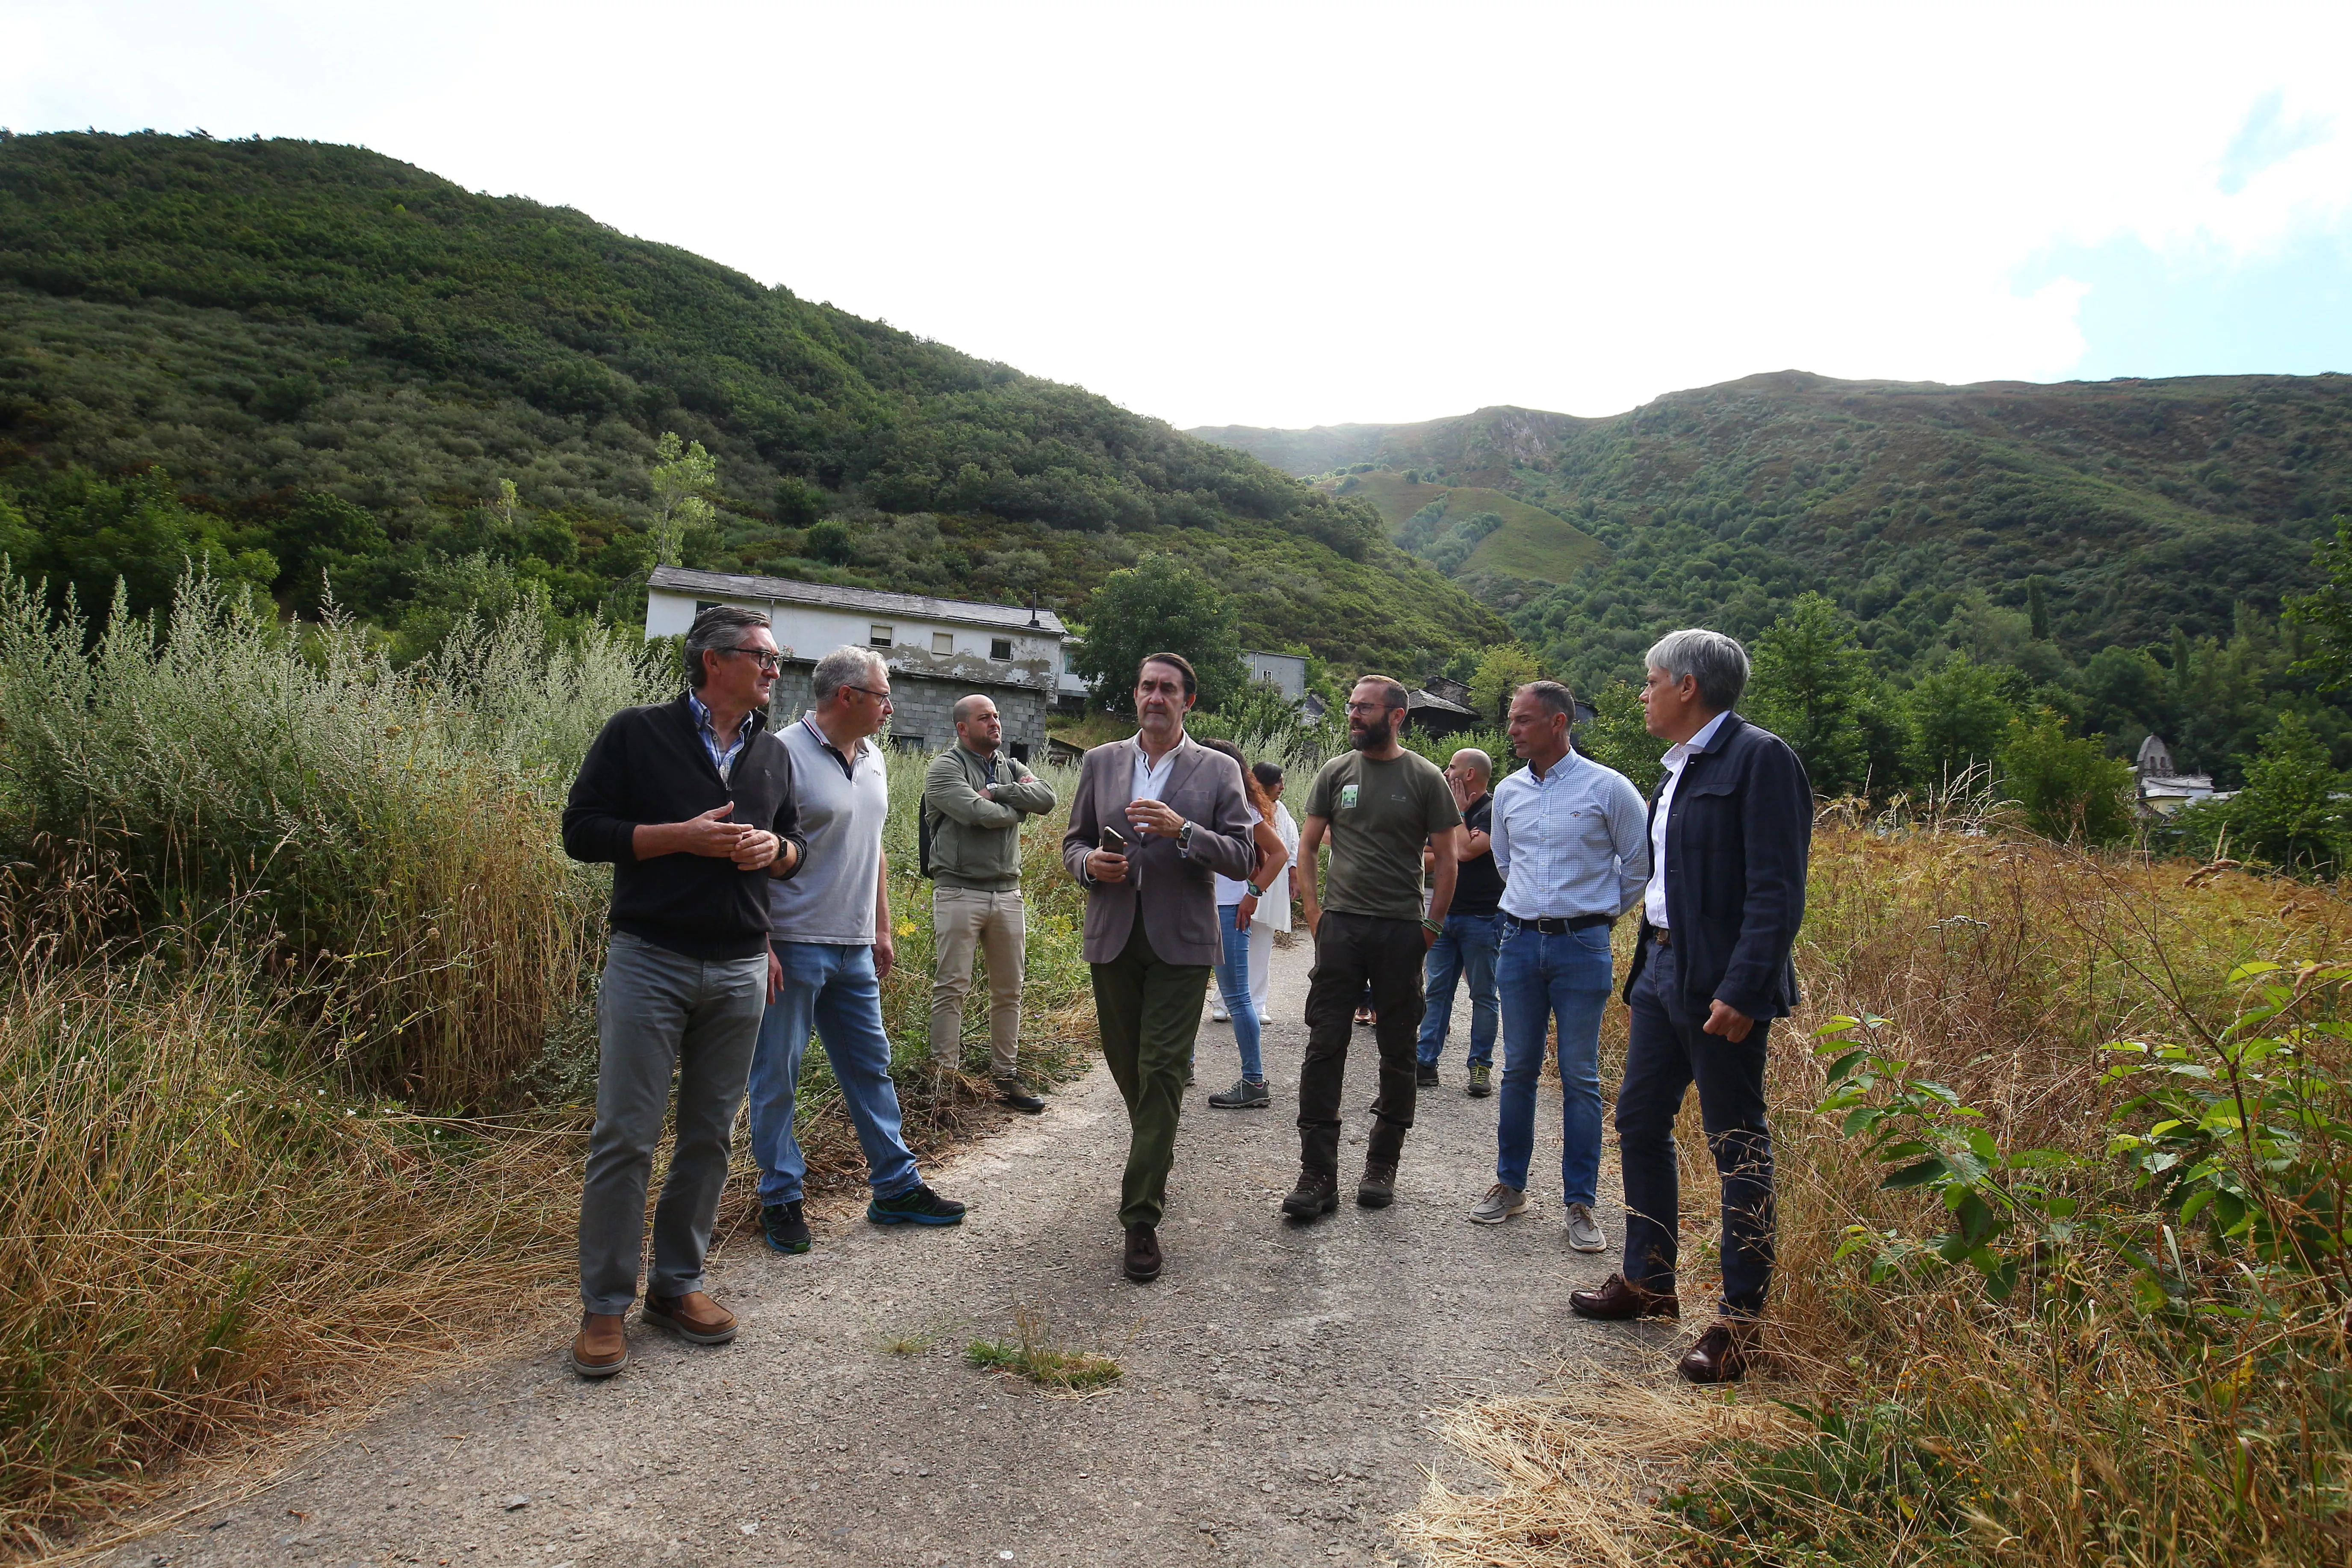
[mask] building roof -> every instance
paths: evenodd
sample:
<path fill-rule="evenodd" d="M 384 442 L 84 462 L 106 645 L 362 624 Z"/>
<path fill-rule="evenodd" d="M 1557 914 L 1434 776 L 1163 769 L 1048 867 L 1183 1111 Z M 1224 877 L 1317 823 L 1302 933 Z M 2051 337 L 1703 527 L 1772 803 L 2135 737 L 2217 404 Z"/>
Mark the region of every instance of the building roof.
<path fill-rule="evenodd" d="M 763 600 L 1026 631 L 1034 629 L 1050 637 L 1066 637 L 1067 629 L 1054 611 L 1037 609 L 1033 627 L 1030 608 L 752 575 L 713 573 L 672 566 L 657 566 L 652 571 L 648 588 L 682 594 Z"/>
<path fill-rule="evenodd" d="M 1413 689 L 1407 692 L 1407 705 L 1409 712 L 1431 710 L 1468 718 L 1476 718 L 1475 711 L 1459 702 L 1452 700 L 1423 689 Z"/>

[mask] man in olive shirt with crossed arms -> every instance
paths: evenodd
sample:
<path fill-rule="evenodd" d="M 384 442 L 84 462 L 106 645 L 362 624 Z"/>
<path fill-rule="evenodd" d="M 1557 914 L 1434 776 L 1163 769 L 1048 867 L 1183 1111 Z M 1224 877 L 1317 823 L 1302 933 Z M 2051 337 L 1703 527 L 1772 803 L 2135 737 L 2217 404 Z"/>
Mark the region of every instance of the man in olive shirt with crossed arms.
<path fill-rule="evenodd" d="M 1351 751 L 1322 767 L 1310 788 L 1298 854 L 1307 923 L 1315 935 L 1317 955 L 1305 1014 L 1309 1035 L 1299 1086 L 1301 1169 L 1297 1186 L 1281 1205 L 1285 1215 L 1309 1221 L 1336 1208 L 1342 1079 L 1357 1000 L 1369 981 L 1377 1015 L 1380 1091 L 1356 1201 L 1368 1208 L 1392 1203 L 1397 1163 L 1415 1110 L 1418 1032 L 1424 1010 L 1423 960 L 1444 926 L 1456 880 L 1460 812 L 1441 770 L 1397 742 L 1408 707 L 1404 687 L 1383 675 L 1359 679 L 1346 706 Z M 1328 833 L 1332 849 L 1328 882 L 1318 900 L 1315 878 L 1318 852 Z M 1423 843 L 1433 854 L 1431 900 L 1425 913 L 1421 900 Z"/>

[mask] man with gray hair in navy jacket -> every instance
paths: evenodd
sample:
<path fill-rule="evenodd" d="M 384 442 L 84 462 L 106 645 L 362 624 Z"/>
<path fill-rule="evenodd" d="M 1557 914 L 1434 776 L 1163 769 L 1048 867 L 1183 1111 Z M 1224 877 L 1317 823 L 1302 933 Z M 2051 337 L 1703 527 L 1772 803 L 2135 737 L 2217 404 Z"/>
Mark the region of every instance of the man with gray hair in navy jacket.
<path fill-rule="evenodd" d="M 1600 1321 L 1679 1315 L 1675 1286 L 1679 1200 L 1673 1122 L 1687 1090 L 1695 1085 L 1722 1194 L 1722 1295 L 1717 1320 L 1678 1363 L 1688 1380 L 1710 1384 L 1741 1377 L 1754 1354 L 1773 1260 L 1773 1163 L 1764 1093 L 1770 1021 L 1790 1014 L 1799 996 L 1790 952 L 1802 919 L 1812 814 L 1811 787 L 1801 762 L 1784 741 L 1733 712 L 1749 675 L 1746 650 L 1723 633 L 1694 629 L 1671 633 L 1649 650 L 1643 700 L 1648 731 L 1671 744 L 1648 814 L 1651 856 L 1638 937 L 1624 993 L 1631 1010 L 1628 1052 L 1616 1110 L 1627 1217 L 1623 1271 L 1597 1289 L 1571 1292 L 1571 1309 Z"/>
<path fill-rule="evenodd" d="M 699 613 L 686 638 L 687 689 L 672 702 L 625 710 L 609 720 L 585 757 L 562 816 L 563 846 L 574 859 L 614 864 L 611 942 L 598 995 L 599 1065 L 596 1114 L 583 1182 L 580 1237 L 583 1322 L 570 1356 L 579 1376 L 602 1379 L 627 1363 L 624 1319 L 636 1294 L 643 1247 L 646 1184 L 677 1071 L 676 1148 L 656 1212 L 644 1319 L 696 1343 L 722 1344 L 735 1336 L 738 1321 L 703 1290 L 702 1272 L 762 1012 L 768 973 L 769 885 L 799 870 L 804 857 L 792 759 L 764 721 L 780 654 L 763 614 L 722 605 Z"/>

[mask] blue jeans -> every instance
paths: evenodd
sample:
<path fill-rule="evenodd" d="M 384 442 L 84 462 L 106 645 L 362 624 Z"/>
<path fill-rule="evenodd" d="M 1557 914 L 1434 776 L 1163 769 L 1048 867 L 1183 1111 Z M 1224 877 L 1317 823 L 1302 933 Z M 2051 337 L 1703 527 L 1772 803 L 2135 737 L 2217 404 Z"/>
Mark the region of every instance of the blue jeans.
<path fill-rule="evenodd" d="M 1218 906 L 1223 957 L 1213 969 L 1220 995 L 1231 1018 L 1244 1079 L 1254 1083 L 1264 1081 L 1261 1045 L 1262 1029 L 1250 992 L 1249 932 L 1237 929 L 1238 904 Z"/>
<path fill-rule="evenodd" d="M 1627 1210 L 1623 1273 L 1647 1290 L 1675 1291 L 1680 1202 L 1674 1121 L 1689 1088 L 1697 1088 L 1703 1129 L 1719 1174 L 1723 1316 L 1750 1320 L 1761 1315 L 1774 1262 L 1774 1164 L 1764 1090 L 1771 1020 L 1759 1018 L 1742 1043 L 1704 1033 L 1707 1005 L 1681 993 L 1678 955 L 1674 949 L 1653 946 L 1632 992 L 1628 1055 L 1615 1114 Z"/>
<path fill-rule="evenodd" d="M 914 1157 L 903 1140 L 899 1105 L 889 1070 L 891 1054 L 881 1015 L 879 986 L 870 945 L 778 942 L 772 947 L 782 971 L 782 994 L 767 1002 L 750 1072 L 751 1146 L 762 1172 L 759 1189 L 763 1206 L 802 1199 L 807 1163 L 794 1133 L 795 1098 L 802 1065 L 813 1029 L 819 1036 L 867 1163 L 872 1191 L 880 1198 L 912 1190 L 921 1180 Z"/>
<path fill-rule="evenodd" d="M 1578 931 L 1547 934 L 1505 922 L 1497 964 L 1506 1064 L 1500 1095 L 1496 1181 L 1524 1191 L 1532 1153 L 1537 1089 L 1552 1020 L 1557 1017 L 1563 1114 L 1562 1180 L 1564 1203 L 1591 1205 L 1595 1200 L 1603 1116 L 1598 1073 L 1599 1026 L 1612 989 L 1612 963 L 1609 926 L 1598 924 Z"/>
<path fill-rule="evenodd" d="M 1499 1013 L 1495 968 L 1505 921 L 1499 913 L 1488 916 L 1448 915 L 1442 933 L 1430 947 L 1425 960 L 1425 1012 L 1417 1046 L 1418 1063 L 1433 1067 L 1439 1061 L 1447 1038 L 1457 983 L 1467 976 L 1472 1011 L 1468 1061 L 1479 1065 L 1491 1064 Z"/>

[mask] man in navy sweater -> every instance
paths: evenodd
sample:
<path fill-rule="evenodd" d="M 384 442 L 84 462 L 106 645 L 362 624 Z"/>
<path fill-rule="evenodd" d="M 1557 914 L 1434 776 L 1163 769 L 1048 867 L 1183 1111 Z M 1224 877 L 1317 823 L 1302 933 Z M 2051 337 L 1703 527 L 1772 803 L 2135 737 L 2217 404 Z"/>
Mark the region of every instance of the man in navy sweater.
<path fill-rule="evenodd" d="M 1803 914 L 1812 813 L 1811 787 L 1800 760 L 1781 739 L 1733 712 L 1749 675 L 1747 653 L 1734 638 L 1710 630 L 1672 632 L 1649 650 L 1643 700 L 1648 731 L 1671 744 L 1650 808 L 1650 869 L 1624 995 L 1631 1008 L 1627 1056 L 1615 1113 L 1627 1215 L 1623 1272 L 1596 1289 L 1571 1292 L 1570 1308 L 1583 1317 L 1610 1321 L 1679 1314 L 1675 1285 L 1679 1201 L 1674 1121 L 1687 1090 L 1697 1088 L 1703 1127 L 1720 1179 L 1722 1292 L 1717 1319 L 1678 1364 L 1688 1380 L 1712 1384 L 1741 1377 L 1753 1356 L 1773 1262 L 1773 1163 L 1764 1090 L 1771 1020 L 1789 1015 L 1799 997 L 1791 953 Z"/>
<path fill-rule="evenodd" d="M 768 976 L 769 881 L 792 877 L 804 857 L 791 757 L 765 723 L 779 654 L 764 615 L 724 605 L 702 611 L 686 637 L 688 690 L 674 701 L 616 713 L 593 742 L 571 791 L 562 823 L 565 849 L 574 859 L 614 864 L 612 934 L 598 1004 L 600 1053 L 597 1108 L 583 1185 L 580 1237 L 583 1322 L 570 1358 L 581 1377 L 609 1377 L 627 1363 L 624 1320 L 637 1290 L 648 1171 L 677 1071 L 676 1148 L 654 1221 L 654 1255 L 643 1317 L 694 1343 L 719 1344 L 734 1338 L 738 1321 L 703 1290 L 702 1271 L 761 1016 Z"/>

